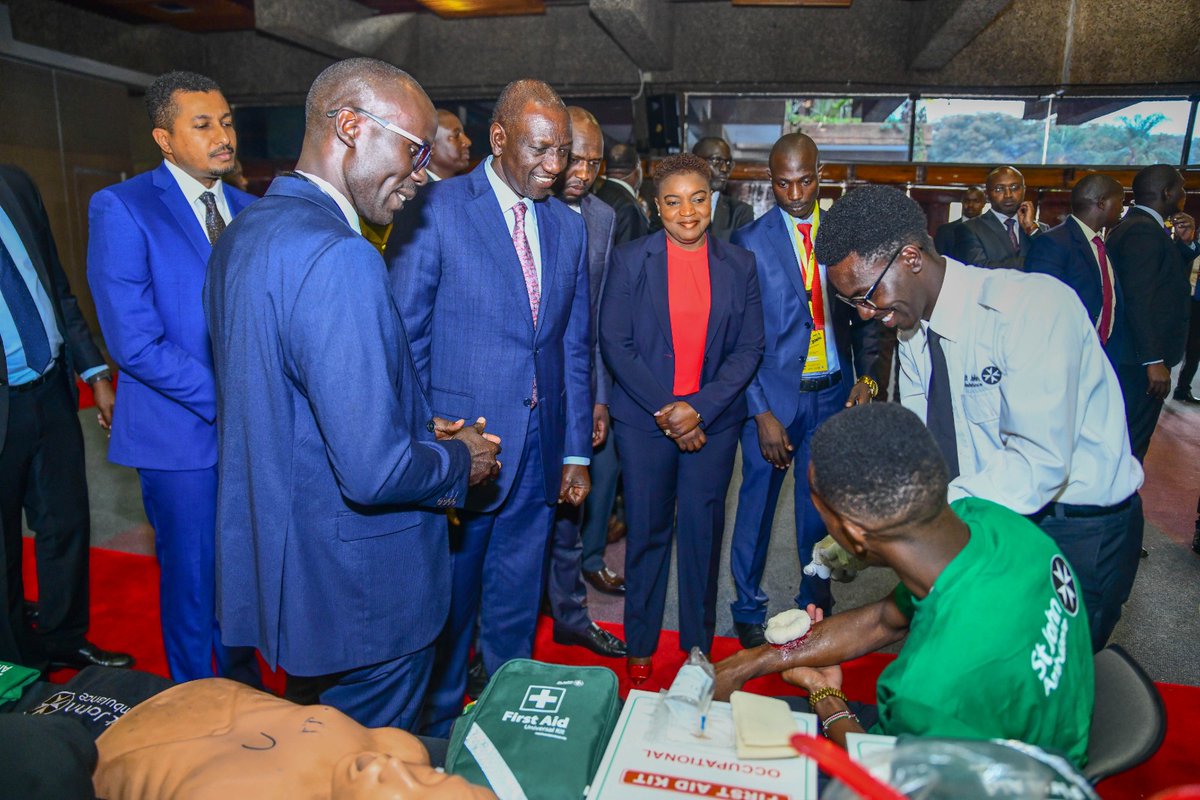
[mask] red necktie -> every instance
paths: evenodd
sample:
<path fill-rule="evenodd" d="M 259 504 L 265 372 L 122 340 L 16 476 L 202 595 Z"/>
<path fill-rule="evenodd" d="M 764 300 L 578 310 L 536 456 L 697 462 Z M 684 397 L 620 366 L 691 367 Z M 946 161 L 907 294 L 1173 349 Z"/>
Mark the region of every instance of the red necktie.
<path fill-rule="evenodd" d="M 1018 235 L 1015 227 L 1016 223 L 1015 219 L 1009 218 L 1005 223 L 1006 227 L 1007 227 L 1011 245 L 1014 252 L 1019 251 L 1020 247 Z"/>
<path fill-rule="evenodd" d="M 1102 307 L 1099 318 L 1098 331 L 1101 344 L 1105 345 L 1110 334 L 1115 307 L 1115 302 L 1114 288 L 1111 279 L 1105 245 L 1100 236 L 1096 234 L 1091 241 L 1096 245 L 1102 285 Z"/>

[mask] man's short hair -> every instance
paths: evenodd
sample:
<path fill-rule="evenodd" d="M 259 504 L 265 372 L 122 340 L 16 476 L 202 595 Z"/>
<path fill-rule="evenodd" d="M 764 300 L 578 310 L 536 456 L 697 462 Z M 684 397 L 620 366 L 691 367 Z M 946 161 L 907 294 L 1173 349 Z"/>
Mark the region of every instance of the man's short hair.
<path fill-rule="evenodd" d="M 319 125 L 328 112 L 354 102 L 364 102 L 373 95 L 378 87 L 385 82 L 398 80 L 423 92 L 417 82 L 405 71 L 389 63 L 376 59 L 364 57 L 357 57 L 336 62 L 321 72 L 313 82 L 306 97 L 305 106 L 306 126 L 310 128 Z"/>
<path fill-rule="evenodd" d="M 188 71 L 171 71 L 158 76 L 148 88 L 145 97 L 145 105 L 152 127 L 172 131 L 174 119 L 178 112 L 178 105 L 173 97 L 176 92 L 221 92 L 219 85 L 212 79 L 200 74 Z"/>
<path fill-rule="evenodd" d="M 661 160 L 654 169 L 653 180 L 656 196 L 662 183 L 668 178 L 678 174 L 693 173 L 698 175 L 704 180 L 706 188 L 711 178 L 711 170 L 706 160 L 689 152 L 669 156 Z"/>
<path fill-rule="evenodd" d="M 1135 176 L 1132 183 L 1134 202 L 1143 205 L 1149 205 L 1157 202 L 1164 191 L 1171 189 L 1184 181 L 1176 167 L 1166 164 L 1155 164 L 1141 169 Z"/>
<path fill-rule="evenodd" d="M 834 511 L 864 522 L 877 520 L 893 524 L 931 519 L 947 502 L 948 469 L 934 439 L 918 415 L 896 403 L 870 403 L 844 410 L 827 419 L 813 434 L 810 449 L 814 488 Z"/>
<path fill-rule="evenodd" d="M 624 143 L 616 143 L 609 149 L 605 159 L 605 169 L 608 174 L 615 176 L 623 176 L 633 172 L 640 163 L 640 155 L 632 144 Z"/>
<path fill-rule="evenodd" d="M 889 256 L 905 244 L 915 244 L 932 254 L 936 251 L 927 230 L 927 219 L 919 204 L 896 188 L 878 185 L 867 185 L 852 190 L 836 201 L 827 212 L 822 213 L 814 246 L 817 262 L 829 266 L 836 265 L 855 252 L 864 261 L 872 261 Z"/>
<path fill-rule="evenodd" d="M 557 92 L 545 82 L 537 79 L 519 79 L 511 82 L 503 89 L 494 107 L 491 120 L 492 124 L 499 124 L 504 127 L 520 116 L 526 105 L 531 102 L 565 111 L 566 107 Z"/>
<path fill-rule="evenodd" d="M 1098 202 L 1111 194 L 1123 194 L 1123 188 L 1120 183 L 1110 176 L 1098 173 L 1094 173 L 1086 176 L 1077 182 L 1072 189 L 1070 199 L 1072 213 L 1078 215 L 1085 212 Z"/>

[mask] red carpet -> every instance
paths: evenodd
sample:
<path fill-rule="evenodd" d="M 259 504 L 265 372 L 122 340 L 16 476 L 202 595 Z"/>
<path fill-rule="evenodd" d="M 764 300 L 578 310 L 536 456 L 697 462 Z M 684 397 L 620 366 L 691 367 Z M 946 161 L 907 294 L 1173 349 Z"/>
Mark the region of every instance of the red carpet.
<path fill-rule="evenodd" d="M 133 653 L 139 669 L 168 677 L 161 638 L 158 601 L 158 566 L 152 557 L 93 548 L 91 566 L 91 639 L 101 647 Z M 1167 708 L 1168 724 L 1166 738 L 1158 753 L 1143 766 L 1100 783 L 1099 792 L 1107 800 L 1123 800 L 1149 797 L 1162 789 L 1195 781 L 1199 771 L 1200 751 L 1195 742 L 1195 731 L 1200 722 L 1200 688 L 1170 684 L 1157 684 Z M 580 647 L 558 645 L 552 641 L 550 620 L 544 616 L 540 622 L 533 657 L 554 663 L 612 667 L 619 677 L 622 696 L 631 688 L 624 674 L 623 661 L 602 658 Z M 873 703 L 876 678 L 893 657 L 873 654 L 844 665 L 846 693 L 853 699 Z M 666 687 L 685 658 L 678 650 L 678 633 L 663 630 L 654 664 L 654 676 L 639 688 L 653 692 Z M 780 695 L 801 693 L 774 675 L 748 684 L 747 689 L 763 694 Z M 24 570 L 27 597 L 36 598 L 32 541 L 27 539 L 24 551 Z M 720 637 L 714 642 L 713 657 L 719 660 L 738 649 L 737 639 Z M 282 684 L 282 674 L 267 674 L 267 684 L 278 692 Z M 602 626 L 621 636 L 621 626 L 606 623 Z M 63 669 L 51 678 L 62 681 L 72 673 Z"/>

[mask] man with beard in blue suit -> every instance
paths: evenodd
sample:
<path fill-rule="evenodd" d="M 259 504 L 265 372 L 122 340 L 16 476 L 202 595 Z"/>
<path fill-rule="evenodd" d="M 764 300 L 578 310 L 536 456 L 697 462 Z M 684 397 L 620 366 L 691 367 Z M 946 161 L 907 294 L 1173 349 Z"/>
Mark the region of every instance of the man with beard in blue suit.
<path fill-rule="evenodd" d="M 776 141 L 769 158 L 769 176 L 778 207 L 733 234 L 732 243 L 754 252 L 762 293 L 766 349 L 759 370 L 745 392 L 751 416 L 742 432 L 743 474 L 731 547 L 731 569 L 737 593 L 731 612 L 743 647 L 761 646 L 768 599 L 760 586 L 779 493 L 788 467 L 795 461 L 795 530 L 801 568 L 810 562 L 813 547 L 827 532 L 810 498 L 807 481 L 808 448 L 813 432 L 826 419 L 844 407 L 867 402 L 878 392 L 874 377 L 878 333 L 873 322 L 860 323 L 846 305 L 836 302 L 823 265 L 816 262 L 813 247 L 819 223 L 819 154 L 815 143 L 806 135 L 793 132 Z M 796 600 L 799 609 L 814 603 L 828 612 L 832 604 L 828 579 L 803 577 Z"/>
<path fill-rule="evenodd" d="M 147 90 L 146 106 L 164 162 L 156 169 L 94 194 L 89 207 L 88 278 L 109 351 L 122 373 L 113 421 L 109 460 L 138 470 L 145 513 L 155 532 L 155 548 L 160 567 L 160 600 L 163 638 L 171 677 L 180 682 L 218 675 L 260 686 L 261 680 L 253 649 L 223 647 L 215 616 L 214 530 L 217 500 L 216 390 L 201 294 L 211 249 L 230 221 L 256 198 L 223 183 L 222 177 L 237 170 L 233 114 L 215 81 L 189 71 L 161 75 Z"/>
<path fill-rule="evenodd" d="M 426 710 L 426 733 L 445 737 L 462 707 L 471 637 L 478 617 L 480 650 L 489 676 L 510 659 L 531 656 L 546 557 L 557 502 L 581 505 L 590 490 L 589 465 L 592 453 L 593 405 L 591 385 L 590 302 L 585 225 L 582 218 L 550 195 L 557 177 L 566 168 L 572 142 L 568 112 L 555 91 L 539 80 L 517 80 L 507 86 L 497 101 L 489 134 L 490 155 L 470 173 L 431 185 L 416 214 L 398 215 L 386 250 L 396 302 L 411 340 L 416 368 L 430 389 L 434 412 L 454 419 L 484 416 L 504 443 L 506 468 L 496 482 L 471 492 L 459 525 L 452 530 L 453 584 L 450 616 L 439 644 L 437 679 Z"/>
<path fill-rule="evenodd" d="M 269 664 L 288 671 L 288 699 L 332 705 L 367 727 L 414 726 L 430 675 L 434 644 L 449 607 L 450 569 L 444 516 L 431 509 L 460 505 L 469 485 L 496 476 L 497 441 L 484 439 L 482 419 L 471 427 L 436 419 L 414 368 L 405 333 L 390 296 L 383 258 L 360 233 L 359 218 L 384 226 L 416 192 L 415 182 L 428 160 L 436 124 L 432 105 L 420 86 L 403 71 L 375 59 L 359 58 L 335 63 L 318 76 L 307 96 L 305 140 L 295 172 L 276 178 L 266 196 L 237 218 L 214 249 L 204 292 L 218 391 L 220 494 L 218 502 L 218 610 L 225 644 L 257 646 Z"/>

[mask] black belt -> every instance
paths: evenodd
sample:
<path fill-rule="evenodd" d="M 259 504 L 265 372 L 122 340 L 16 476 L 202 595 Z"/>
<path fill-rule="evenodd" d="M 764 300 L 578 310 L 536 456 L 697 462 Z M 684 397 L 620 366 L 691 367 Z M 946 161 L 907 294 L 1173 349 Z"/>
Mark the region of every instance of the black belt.
<path fill-rule="evenodd" d="M 18 393 L 26 392 L 34 389 L 40 386 L 55 376 L 62 360 L 61 357 L 54 360 L 49 368 L 36 379 L 20 384 L 9 386 L 10 391 Z"/>
<path fill-rule="evenodd" d="M 823 390 L 841 384 L 841 370 L 818 378 L 802 378 L 800 385 L 800 392 L 810 392 Z"/>
<path fill-rule="evenodd" d="M 1119 503 L 1107 506 L 1089 505 L 1080 505 L 1060 503 L 1052 503 L 1028 516 L 1031 520 L 1037 522 L 1047 517 L 1066 518 L 1080 518 L 1099 517 L 1122 512 L 1131 506 L 1135 493 Z"/>

